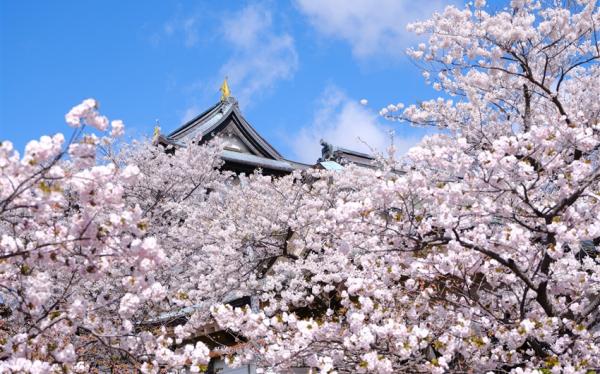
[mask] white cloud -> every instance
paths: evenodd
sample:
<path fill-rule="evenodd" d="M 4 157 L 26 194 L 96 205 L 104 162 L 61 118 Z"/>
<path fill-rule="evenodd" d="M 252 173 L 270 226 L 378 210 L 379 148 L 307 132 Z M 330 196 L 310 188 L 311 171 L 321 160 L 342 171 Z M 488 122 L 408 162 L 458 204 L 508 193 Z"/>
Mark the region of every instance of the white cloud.
<path fill-rule="evenodd" d="M 233 95 L 239 100 L 241 105 L 248 105 L 253 98 L 274 88 L 280 80 L 291 79 L 298 67 L 298 58 L 293 37 L 286 33 L 277 33 L 273 26 L 271 11 L 262 6 L 256 5 L 249 5 L 236 14 L 229 16 L 223 21 L 224 40 L 229 43 L 233 50 L 232 57 L 220 68 L 220 76 L 228 76 Z M 235 20 L 234 27 L 231 20 Z"/>
<path fill-rule="evenodd" d="M 319 103 L 319 108 L 316 112 L 312 123 L 300 130 L 291 146 L 296 158 L 301 162 L 314 163 L 321 155 L 320 139 L 334 145 L 366 153 L 380 152 L 385 153 L 390 144 L 390 132 L 393 128 L 386 124 L 379 122 L 379 116 L 371 109 L 362 105 L 358 101 L 349 99 L 342 91 L 335 87 L 329 87 L 324 90 Z M 403 155 L 413 146 L 420 141 L 421 136 L 411 136 L 400 138 L 394 135 L 394 144 L 397 150 L 396 155 Z"/>
<path fill-rule="evenodd" d="M 429 0 L 425 1 L 395 0 L 296 0 L 297 7 L 308 17 L 310 23 L 324 36 L 340 38 L 350 43 L 354 55 L 361 58 L 377 54 L 398 55 L 404 53 L 405 48 L 415 40 L 414 35 L 406 31 L 407 23 L 428 18 L 436 10 L 441 10 L 450 0 Z"/>

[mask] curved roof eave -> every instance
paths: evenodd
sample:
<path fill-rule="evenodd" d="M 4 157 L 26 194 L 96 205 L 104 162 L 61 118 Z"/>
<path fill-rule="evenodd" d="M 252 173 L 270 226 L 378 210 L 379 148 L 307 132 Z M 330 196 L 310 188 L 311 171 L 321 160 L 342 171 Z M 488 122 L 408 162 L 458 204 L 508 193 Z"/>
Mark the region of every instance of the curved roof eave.
<path fill-rule="evenodd" d="M 235 116 L 235 120 L 233 121 L 240 131 L 255 148 L 265 156 L 270 157 L 275 160 L 280 160 L 284 157 L 255 130 L 253 126 L 244 118 L 235 101 L 229 101 L 227 102 L 219 102 L 204 112 L 169 134 L 166 138 L 175 143 L 182 138 L 190 135 L 196 133 L 204 139 L 211 139 L 215 134 L 212 133 L 224 125 L 231 116 Z"/>

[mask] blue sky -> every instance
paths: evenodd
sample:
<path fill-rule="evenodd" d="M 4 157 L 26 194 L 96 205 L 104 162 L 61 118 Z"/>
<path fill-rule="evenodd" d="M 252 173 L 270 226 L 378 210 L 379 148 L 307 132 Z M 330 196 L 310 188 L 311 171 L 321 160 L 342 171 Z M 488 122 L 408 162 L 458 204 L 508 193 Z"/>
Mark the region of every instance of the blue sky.
<path fill-rule="evenodd" d="M 397 144 L 402 151 L 419 140 L 425 131 L 377 118 L 377 110 L 391 103 L 403 102 L 408 104 L 433 97 L 437 94 L 425 85 L 419 71 L 404 54 L 405 48 L 420 42 L 404 28 L 408 21 L 427 18 L 433 10 L 441 10 L 449 1 L 441 0 L 417 2 L 402 0 L 309 0 L 244 2 L 148 1 L 20 1 L 0 1 L 0 139 L 10 139 L 21 151 L 28 140 L 59 132 L 68 134 L 72 131 L 64 122 L 64 114 L 74 105 L 89 97 L 97 98 L 101 105 L 101 111 L 111 119 L 122 119 L 126 125 L 128 138 L 150 135 L 158 118 L 163 133 L 169 132 L 219 100 L 219 87 L 224 76 L 228 76 L 232 93 L 239 100 L 243 113 L 253 126 L 287 158 L 313 162 L 319 155 L 318 139 L 361 150 L 366 148 L 357 138 L 380 150 L 388 141 L 388 129 L 393 127 Z M 370 102 L 366 107 L 358 103 L 363 97 Z"/>

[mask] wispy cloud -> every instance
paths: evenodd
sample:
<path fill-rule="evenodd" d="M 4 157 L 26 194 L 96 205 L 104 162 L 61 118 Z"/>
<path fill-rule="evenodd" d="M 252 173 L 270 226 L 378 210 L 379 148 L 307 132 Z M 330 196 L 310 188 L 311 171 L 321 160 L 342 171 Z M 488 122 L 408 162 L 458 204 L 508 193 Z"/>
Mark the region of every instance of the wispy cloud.
<path fill-rule="evenodd" d="M 186 48 L 191 48 L 197 46 L 200 39 L 200 17 L 198 14 L 186 15 L 182 15 L 178 13 L 166 21 L 162 26 L 162 28 L 158 28 L 150 37 L 151 42 L 156 45 L 160 44 L 163 40 L 173 38 L 180 39 L 183 44 Z"/>
<path fill-rule="evenodd" d="M 198 18 L 193 16 L 183 20 L 181 27 L 182 31 L 184 35 L 184 45 L 189 48 L 193 47 L 197 44 L 199 39 Z"/>
<path fill-rule="evenodd" d="M 296 158 L 301 161 L 311 163 L 316 161 L 321 154 L 320 140 L 322 139 L 334 145 L 368 153 L 377 152 L 385 152 L 391 141 L 390 134 L 392 127 L 379 121 L 379 116 L 371 109 L 360 104 L 358 100 L 351 99 L 338 88 L 334 86 L 329 86 L 324 91 L 318 101 L 318 107 L 311 123 L 299 131 L 291 146 Z M 394 143 L 398 155 L 405 154 L 410 148 L 420 141 L 420 136 L 415 135 L 406 137 L 394 137 Z"/>
<path fill-rule="evenodd" d="M 374 55 L 401 55 L 407 46 L 415 40 L 413 35 L 405 30 L 407 23 L 421 19 L 425 19 L 436 10 L 440 10 L 451 1 L 447 0 L 433 0 L 421 1 L 399 0 L 296 0 L 297 6 L 301 12 L 307 16 L 310 23 L 324 36 L 338 38 L 346 41 L 351 45 L 353 53 L 356 57 L 363 58 Z"/>
<path fill-rule="evenodd" d="M 266 7 L 259 5 L 249 5 L 236 14 L 229 16 L 223 21 L 224 39 L 232 49 L 232 54 L 228 61 L 221 66 L 220 76 L 228 76 L 234 94 L 242 105 L 247 105 L 257 97 L 273 89 L 279 81 L 292 78 L 298 68 L 298 56 L 296 51 L 294 39 L 289 33 L 279 32 L 274 28 L 272 14 Z M 234 28 L 231 24 L 231 19 L 236 19 Z"/>

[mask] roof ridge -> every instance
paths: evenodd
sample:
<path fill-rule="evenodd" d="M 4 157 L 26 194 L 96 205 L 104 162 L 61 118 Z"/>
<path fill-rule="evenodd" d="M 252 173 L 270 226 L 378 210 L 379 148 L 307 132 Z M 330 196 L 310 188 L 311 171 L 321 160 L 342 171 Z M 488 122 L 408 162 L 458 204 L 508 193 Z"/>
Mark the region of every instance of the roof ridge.
<path fill-rule="evenodd" d="M 223 106 L 224 102 L 220 101 L 219 101 L 200 114 L 194 117 L 186 122 L 178 128 L 167 135 L 168 138 L 171 138 L 179 133 L 180 133 L 187 128 L 195 124 L 203 117 L 204 117 L 213 112 L 218 108 Z"/>

